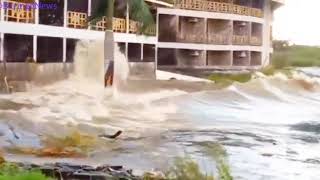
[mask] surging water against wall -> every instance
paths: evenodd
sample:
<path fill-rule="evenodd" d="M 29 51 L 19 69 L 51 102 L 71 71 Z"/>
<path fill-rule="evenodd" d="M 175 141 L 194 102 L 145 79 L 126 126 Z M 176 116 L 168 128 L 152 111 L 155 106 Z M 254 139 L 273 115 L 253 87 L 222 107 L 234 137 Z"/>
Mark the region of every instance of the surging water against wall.
<path fill-rule="evenodd" d="M 88 85 L 97 83 L 103 86 L 104 84 L 104 76 L 106 71 L 104 68 L 104 52 L 103 42 L 91 41 L 78 41 L 76 47 L 74 59 L 74 77 L 76 77 L 78 81 L 84 81 L 82 80 L 88 81 Z M 114 65 L 114 81 L 113 79 L 114 85 L 114 93 L 117 93 L 120 86 L 125 86 L 128 77 L 129 71 L 128 63 L 124 54 L 120 50 L 116 44 L 114 51 L 115 58 Z"/>

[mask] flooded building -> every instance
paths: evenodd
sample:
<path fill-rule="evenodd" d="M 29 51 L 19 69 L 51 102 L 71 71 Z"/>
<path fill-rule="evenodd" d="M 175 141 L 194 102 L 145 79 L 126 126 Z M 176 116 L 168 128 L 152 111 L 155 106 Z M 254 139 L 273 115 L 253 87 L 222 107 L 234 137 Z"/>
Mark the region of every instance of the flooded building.
<path fill-rule="evenodd" d="M 268 64 L 272 52 L 271 43 L 272 16 L 275 8 L 284 3 L 282 0 L 181 0 L 169 1 L 145 0 L 149 5 L 154 16 L 156 26 L 147 30 L 144 34 L 139 33 L 139 22 L 132 20 L 126 6 L 118 6 L 113 21 L 114 39 L 125 55 L 129 63 L 131 77 L 146 78 L 155 78 L 157 69 L 171 70 L 180 69 L 208 70 L 221 69 L 257 69 Z M 103 41 L 106 21 L 105 17 L 94 23 L 89 23 L 89 18 L 98 7 L 99 0 L 0 0 L 0 75 L 5 73 L 11 81 L 33 80 L 48 81 L 53 77 L 57 79 L 62 79 L 72 72 L 76 45 L 79 40 L 85 40 L 89 42 L 98 41 Z M 28 4 L 36 4 L 37 7 L 29 8 Z"/>

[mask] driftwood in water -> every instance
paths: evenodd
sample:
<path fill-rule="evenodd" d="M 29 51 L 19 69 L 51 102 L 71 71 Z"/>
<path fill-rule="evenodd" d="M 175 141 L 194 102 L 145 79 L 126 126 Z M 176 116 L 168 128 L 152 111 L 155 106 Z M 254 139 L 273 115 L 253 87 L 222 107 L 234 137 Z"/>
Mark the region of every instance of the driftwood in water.
<path fill-rule="evenodd" d="M 99 137 L 107 138 L 111 139 L 115 139 L 116 138 L 122 134 L 122 131 L 120 130 L 116 132 L 116 133 L 112 135 L 108 135 L 102 134 L 104 135 L 99 135 Z"/>

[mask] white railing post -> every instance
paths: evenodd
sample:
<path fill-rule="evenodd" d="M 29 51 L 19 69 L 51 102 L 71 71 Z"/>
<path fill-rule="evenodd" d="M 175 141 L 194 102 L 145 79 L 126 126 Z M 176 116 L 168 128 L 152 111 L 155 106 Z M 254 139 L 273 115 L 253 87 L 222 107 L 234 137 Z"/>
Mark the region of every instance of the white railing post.
<path fill-rule="evenodd" d="M 129 8 L 129 4 L 127 1 L 126 8 L 126 33 L 129 33 L 130 19 Z"/>
<path fill-rule="evenodd" d="M 37 5 L 38 6 L 34 9 L 35 11 L 35 24 L 39 24 L 39 7 L 40 9 L 39 4 L 39 0 L 35 0 L 34 4 L 35 2 Z"/>

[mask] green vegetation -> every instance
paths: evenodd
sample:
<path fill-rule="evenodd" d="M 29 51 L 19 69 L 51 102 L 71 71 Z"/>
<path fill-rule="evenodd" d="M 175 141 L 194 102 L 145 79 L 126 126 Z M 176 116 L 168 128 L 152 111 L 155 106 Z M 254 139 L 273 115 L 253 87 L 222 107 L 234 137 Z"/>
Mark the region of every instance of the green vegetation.
<path fill-rule="evenodd" d="M 145 180 L 213 180 L 217 179 L 222 180 L 233 180 L 231 173 L 230 168 L 227 161 L 227 154 L 225 149 L 221 145 L 217 143 L 213 143 L 209 142 L 209 143 L 203 142 L 205 143 L 200 143 L 205 153 L 215 161 L 216 165 L 217 172 L 217 176 L 209 175 L 202 171 L 197 163 L 188 156 L 183 158 L 179 157 L 175 159 L 173 166 L 171 166 L 164 177 L 156 177 L 151 175 L 147 173 L 143 178 Z"/>
<path fill-rule="evenodd" d="M 303 67 L 320 66 L 320 47 L 308 46 L 295 45 L 289 46 L 287 41 L 274 41 L 274 52 L 272 56 L 271 64 L 277 69 L 281 69 L 287 67 Z"/>
<path fill-rule="evenodd" d="M 176 158 L 174 164 L 166 174 L 166 179 L 175 180 L 194 180 L 198 179 L 205 180 L 212 180 L 216 179 L 212 176 L 207 175 L 201 172 L 201 171 L 198 164 L 194 161 L 188 157 L 184 157 L 186 158 Z"/>
<path fill-rule="evenodd" d="M 5 163 L 7 162 L 0 164 L 0 180 L 54 180 L 43 175 L 40 171 L 36 170 L 32 170 L 28 171 L 23 169 L 24 168 L 19 167 L 15 164 L 11 163 Z"/>
<path fill-rule="evenodd" d="M 218 172 L 219 178 L 217 179 L 224 180 L 233 180 L 233 177 L 232 177 L 230 168 L 228 164 L 227 155 L 227 153 L 223 146 L 217 143 L 205 143 L 203 146 L 204 149 L 207 154 L 215 160 L 217 164 L 216 164 Z"/>
<path fill-rule="evenodd" d="M 211 75 L 210 74 L 209 79 L 220 85 L 225 86 L 231 85 L 232 83 L 236 81 L 237 82 L 244 83 L 250 81 L 252 77 L 251 73 L 243 73 L 233 74 L 219 73 L 215 73 Z"/>
<path fill-rule="evenodd" d="M 275 75 L 273 74 L 277 73 L 281 73 L 289 77 L 292 77 L 292 70 L 296 67 L 305 67 L 320 66 L 320 47 L 307 46 L 295 45 L 289 46 L 289 43 L 286 41 L 273 41 L 274 52 L 272 56 L 270 65 L 260 70 L 260 72 L 267 76 Z M 250 81 L 253 77 L 251 72 L 249 73 L 226 74 L 224 73 L 215 73 L 209 76 L 208 80 L 209 79 L 213 81 L 217 84 L 223 87 L 231 85 L 233 82 L 237 82 L 244 83 Z"/>

